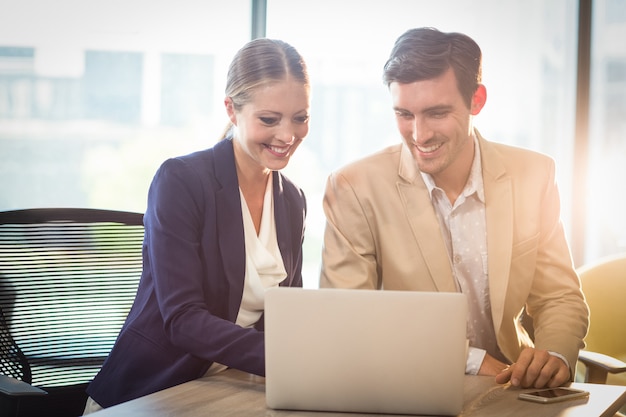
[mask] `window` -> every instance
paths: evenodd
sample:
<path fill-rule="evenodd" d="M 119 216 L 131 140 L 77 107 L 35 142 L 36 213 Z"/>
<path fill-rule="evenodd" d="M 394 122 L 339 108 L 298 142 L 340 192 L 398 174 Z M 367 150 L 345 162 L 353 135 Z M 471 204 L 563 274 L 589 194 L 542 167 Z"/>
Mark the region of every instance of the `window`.
<path fill-rule="evenodd" d="M 250 0 L 220 2 L 193 0 L 156 2 L 145 0 L 114 2 L 106 0 L 62 0 L 51 2 L 40 0 L 21 0 L 3 8 L 0 18 L 0 176 L 0 209 L 52 206 L 102 207 L 144 212 L 148 187 L 153 175 L 165 158 L 212 146 L 227 122 L 222 102 L 226 68 L 235 53 L 250 37 Z"/>
<path fill-rule="evenodd" d="M 606 255 L 626 252 L 626 219 L 623 213 L 626 212 L 626 197 L 624 193 L 624 183 L 626 179 L 626 167 L 624 163 L 626 156 L 626 51 L 620 39 L 626 39 L 626 2 L 618 0 L 598 0 L 594 2 L 592 30 L 589 149 L 587 196 L 585 261 L 590 261 Z"/>
<path fill-rule="evenodd" d="M 251 36 L 251 1 L 184 0 L 172 1 L 128 0 L 120 3 L 107 0 L 21 0 L 0 12 L 0 176 L 0 210 L 44 206 L 78 206 L 144 211 L 148 186 L 158 166 L 167 158 L 214 145 L 227 120 L 222 103 L 226 69 L 233 55 Z M 304 271 L 305 287 L 317 286 L 324 224 L 322 196 L 329 171 L 399 140 L 388 93 L 382 82 L 382 68 L 395 39 L 409 27 L 434 26 L 444 31 L 463 31 L 477 40 L 484 53 L 484 81 L 488 90 L 488 101 L 475 124 L 487 139 L 526 147 L 546 153 L 556 159 L 566 233 L 572 230 L 572 208 L 578 184 L 573 183 L 575 126 L 578 0 L 509 0 L 444 0 L 437 2 L 421 0 L 392 0 L 373 2 L 354 0 L 267 0 L 267 36 L 285 40 L 297 48 L 308 62 L 313 83 L 311 132 L 285 171 L 306 192 L 309 206 Z M 623 158 L 626 152 L 626 51 L 618 40 L 626 38 L 626 8 L 623 0 L 594 0 L 593 25 L 588 204 L 584 257 L 577 264 L 626 249 L 625 201 L 621 191 L 626 174 Z"/>
<path fill-rule="evenodd" d="M 488 92 L 487 104 L 475 121 L 476 128 L 489 140 L 526 147 L 549 154 L 556 160 L 561 193 L 564 222 L 569 227 L 573 141 L 575 121 L 577 2 L 572 0 L 541 1 L 447 0 L 434 3 L 423 0 L 393 0 L 377 2 L 319 0 L 314 2 L 299 0 L 269 0 L 267 14 L 267 36 L 287 40 L 302 53 L 310 67 L 312 83 L 311 132 L 286 169 L 287 174 L 306 191 L 309 202 L 305 248 L 305 285 L 317 286 L 325 220 L 321 206 L 325 179 L 330 171 L 354 159 L 401 140 L 396 130 L 389 94 L 382 82 L 382 69 L 396 38 L 410 27 L 433 26 L 441 30 L 466 32 L 477 41 L 483 52 L 483 80 Z"/>

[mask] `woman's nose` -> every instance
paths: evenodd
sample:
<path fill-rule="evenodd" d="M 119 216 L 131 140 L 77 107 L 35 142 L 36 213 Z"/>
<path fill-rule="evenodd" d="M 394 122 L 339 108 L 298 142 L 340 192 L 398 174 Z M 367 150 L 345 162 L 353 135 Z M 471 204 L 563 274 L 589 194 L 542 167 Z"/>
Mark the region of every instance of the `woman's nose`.
<path fill-rule="evenodd" d="M 293 127 L 289 125 L 285 125 L 287 126 L 282 127 L 277 134 L 277 139 L 288 145 L 292 144 L 295 140 L 295 136 Z"/>

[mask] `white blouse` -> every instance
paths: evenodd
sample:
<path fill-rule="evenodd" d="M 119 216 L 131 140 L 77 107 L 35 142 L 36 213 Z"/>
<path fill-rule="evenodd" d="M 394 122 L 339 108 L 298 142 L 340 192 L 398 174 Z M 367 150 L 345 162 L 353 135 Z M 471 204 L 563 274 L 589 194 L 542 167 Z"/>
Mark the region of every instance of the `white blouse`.
<path fill-rule="evenodd" d="M 276 232 L 273 202 L 273 175 L 269 176 L 265 192 L 261 222 L 258 236 L 250 212 L 242 192 L 240 191 L 244 230 L 246 259 L 244 289 L 241 303 L 236 321 L 236 324 L 242 327 L 252 327 L 260 318 L 264 310 L 264 297 L 266 289 L 277 286 L 285 279 L 287 275 L 278 245 Z M 227 368 L 223 365 L 215 362 L 205 375 L 212 375 Z"/>
<path fill-rule="evenodd" d="M 278 286 L 280 282 L 285 279 L 287 275 L 278 245 L 275 223 L 273 201 L 272 175 L 269 176 L 265 193 L 261 223 L 258 237 L 246 202 L 240 189 L 244 228 L 246 258 L 245 279 L 243 296 L 236 323 L 243 327 L 251 327 L 258 321 L 264 310 L 264 295 L 267 288 Z"/>

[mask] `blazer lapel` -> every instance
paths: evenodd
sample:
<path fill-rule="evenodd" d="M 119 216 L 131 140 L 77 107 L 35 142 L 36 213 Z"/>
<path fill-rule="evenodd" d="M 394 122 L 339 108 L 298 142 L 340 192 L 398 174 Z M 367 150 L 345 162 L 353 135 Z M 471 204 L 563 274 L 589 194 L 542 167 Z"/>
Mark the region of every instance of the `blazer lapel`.
<path fill-rule="evenodd" d="M 485 196 L 487 233 L 488 251 L 488 263 L 489 286 L 492 314 L 496 333 L 499 331 L 502 321 L 505 300 L 509 279 L 509 273 L 512 251 L 513 227 L 513 197 L 511 180 L 500 160 L 499 154 L 476 132 L 479 142 L 482 158 L 481 158 Z"/>
<path fill-rule="evenodd" d="M 214 162 L 216 179 L 220 186 L 215 196 L 218 238 L 218 243 L 229 288 L 229 318 L 234 321 L 237 316 L 242 296 L 245 272 L 245 245 L 243 223 L 241 212 L 241 202 L 234 158 L 234 152 L 231 140 L 225 139 L 214 146 Z"/>
<path fill-rule="evenodd" d="M 291 280 L 293 280 L 292 267 L 293 269 L 291 251 L 293 246 L 291 239 L 292 236 L 290 232 L 292 225 L 290 214 L 289 203 L 283 194 L 282 176 L 275 170 L 273 173 L 273 192 L 274 214 L 278 244 L 288 278 L 279 285 L 290 285 Z"/>
<path fill-rule="evenodd" d="M 429 272 L 437 291 L 444 292 L 458 292 L 454 279 L 446 246 L 441 233 L 439 222 L 432 206 L 428 191 L 417 168 L 412 156 L 406 146 L 402 144 L 400 159 L 399 175 L 402 180 L 397 183 L 398 191 L 404 205 L 404 209 L 417 245 L 424 258 Z"/>

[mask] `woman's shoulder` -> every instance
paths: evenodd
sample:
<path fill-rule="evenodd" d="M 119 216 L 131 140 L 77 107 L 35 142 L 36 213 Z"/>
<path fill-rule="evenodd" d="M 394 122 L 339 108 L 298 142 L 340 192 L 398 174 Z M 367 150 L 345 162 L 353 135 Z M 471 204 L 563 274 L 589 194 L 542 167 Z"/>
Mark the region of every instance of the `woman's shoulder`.
<path fill-rule="evenodd" d="M 274 175 L 274 181 L 278 181 L 277 186 L 275 186 L 275 190 L 276 190 L 283 194 L 288 198 L 297 200 L 301 200 L 305 199 L 303 190 L 289 178 L 280 171 L 275 171 Z"/>
<path fill-rule="evenodd" d="M 185 171 L 191 175 L 196 175 L 204 179 L 218 177 L 231 177 L 235 171 L 233 151 L 231 141 L 220 141 L 212 147 L 167 159 L 161 164 L 160 171 L 175 172 Z"/>
<path fill-rule="evenodd" d="M 200 164 L 201 165 L 212 164 L 217 160 L 223 159 L 228 157 L 228 155 L 233 155 L 233 151 L 232 142 L 228 140 L 222 140 L 210 147 L 173 158 L 192 165 Z"/>

